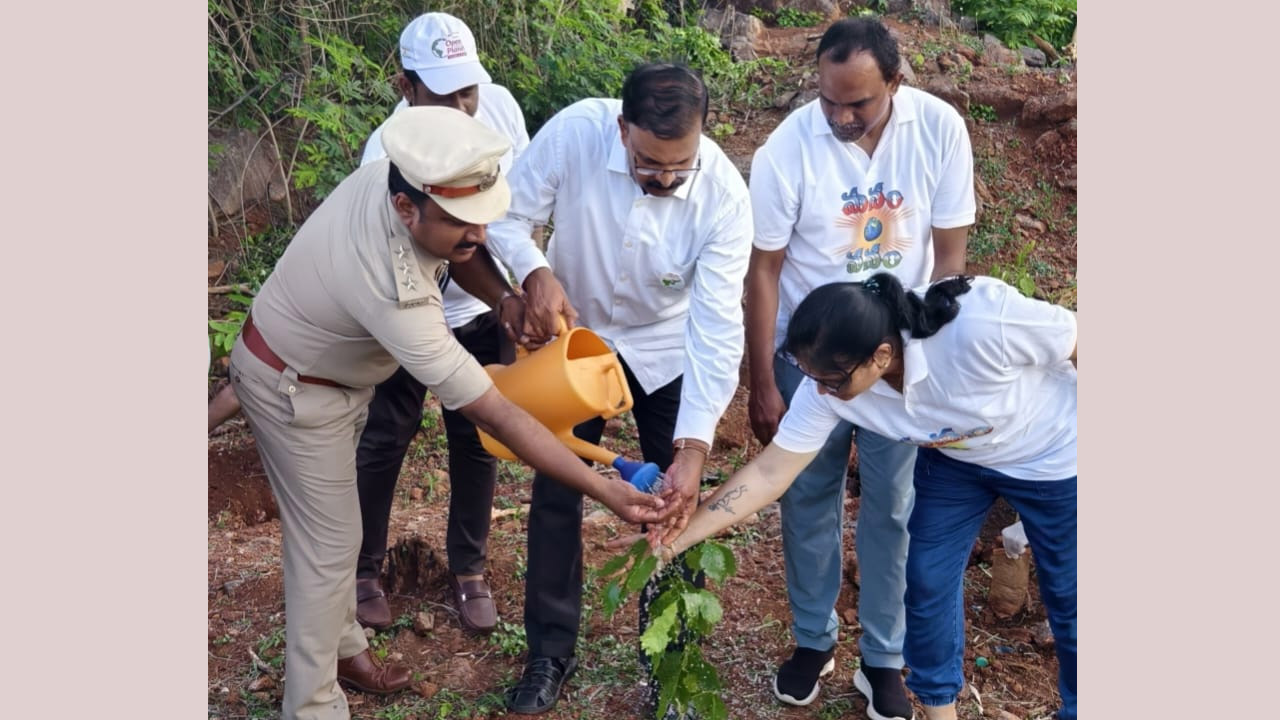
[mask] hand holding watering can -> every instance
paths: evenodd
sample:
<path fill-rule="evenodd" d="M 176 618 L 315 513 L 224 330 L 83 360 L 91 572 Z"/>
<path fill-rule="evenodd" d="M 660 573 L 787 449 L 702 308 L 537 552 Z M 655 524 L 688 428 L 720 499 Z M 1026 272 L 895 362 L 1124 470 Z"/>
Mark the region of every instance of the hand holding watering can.
<path fill-rule="evenodd" d="M 661 473 L 655 464 L 632 462 L 609 450 L 586 442 L 571 434 L 576 425 L 596 417 L 611 418 L 631 408 L 633 400 L 618 358 L 599 337 L 584 327 L 569 328 L 564 318 L 559 318 L 560 333 L 552 342 L 530 353 L 518 348 L 516 362 L 510 365 L 490 365 L 485 367 L 500 392 L 550 430 L 557 439 L 578 456 L 614 467 L 625 480 L 641 491 L 654 492 Z M 509 460 L 518 459 L 511 451 L 487 433 L 480 431 L 481 443 L 488 452 L 497 457 Z"/>
<path fill-rule="evenodd" d="M 564 292 L 563 287 L 548 268 L 539 268 L 528 275 L 523 284 L 525 290 L 523 312 L 517 317 L 509 318 L 503 314 L 503 325 L 512 341 L 518 346 L 534 349 L 550 342 L 562 327 L 572 328 L 576 326 L 577 312 L 572 306 Z"/>

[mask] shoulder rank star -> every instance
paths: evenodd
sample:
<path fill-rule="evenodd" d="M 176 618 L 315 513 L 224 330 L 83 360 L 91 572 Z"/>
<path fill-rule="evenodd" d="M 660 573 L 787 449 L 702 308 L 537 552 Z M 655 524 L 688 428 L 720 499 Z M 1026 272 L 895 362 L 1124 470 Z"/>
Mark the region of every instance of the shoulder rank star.
<path fill-rule="evenodd" d="M 397 259 L 403 259 L 407 252 L 406 248 L 401 244 L 396 251 Z"/>

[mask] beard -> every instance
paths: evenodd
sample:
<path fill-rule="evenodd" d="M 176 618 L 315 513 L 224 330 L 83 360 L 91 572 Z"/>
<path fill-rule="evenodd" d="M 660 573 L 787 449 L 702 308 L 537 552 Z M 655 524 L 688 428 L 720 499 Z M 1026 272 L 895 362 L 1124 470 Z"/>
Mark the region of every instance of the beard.
<path fill-rule="evenodd" d="M 866 127 L 862 125 L 854 123 L 846 124 L 840 124 L 828 120 L 828 123 L 835 137 L 843 142 L 855 142 L 863 137 L 866 133 Z"/>

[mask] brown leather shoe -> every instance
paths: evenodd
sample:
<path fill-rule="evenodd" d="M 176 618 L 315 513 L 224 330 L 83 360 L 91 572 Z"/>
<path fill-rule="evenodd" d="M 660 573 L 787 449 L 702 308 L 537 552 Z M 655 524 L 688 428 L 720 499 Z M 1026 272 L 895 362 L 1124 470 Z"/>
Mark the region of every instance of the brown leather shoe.
<path fill-rule="evenodd" d="M 381 665 L 367 649 L 361 653 L 352 657 L 338 660 L 337 669 L 337 677 L 340 683 L 366 693 L 382 695 L 390 694 L 408 687 L 412 679 L 410 670 L 405 665 L 391 664 Z"/>
<path fill-rule="evenodd" d="M 378 630 L 384 630 L 390 626 L 392 622 L 391 613 L 384 593 L 377 578 L 365 579 L 356 580 L 357 620 L 360 625 Z"/>
<path fill-rule="evenodd" d="M 488 633 L 494 631 L 498 619 L 490 588 L 484 579 L 460 582 L 454 573 L 447 576 L 454 595 L 454 603 L 458 611 L 460 622 L 466 629 L 480 633 Z"/>

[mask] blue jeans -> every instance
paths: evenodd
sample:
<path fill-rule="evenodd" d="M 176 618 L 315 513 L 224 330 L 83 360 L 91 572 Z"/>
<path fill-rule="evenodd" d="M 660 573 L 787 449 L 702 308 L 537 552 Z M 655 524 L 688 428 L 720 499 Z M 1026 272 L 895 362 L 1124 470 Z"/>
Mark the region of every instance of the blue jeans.
<path fill-rule="evenodd" d="M 832 649 L 838 638 L 838 619 L 835 608 L 842 581 L 842 532 L 844 492 L 851 442 L 856 441 L 861 491 L 854 543 L 863 579 L 858 594 L 858 615 L 862 630 L 858 645 L 864 664 L 874 667 L 901 668 L 904 663 L 902 652 L 905 633 L 904 598 L 908 542 L 907 523 L 913 505 L 912 472 L 917 448 L 875 434 L 842 421 L 833 431 L 821 451 L 781 498 L 782 540 L 788 591 L 797 646 L 818 650 Z M 804 375 L 792 363 L 775 355 L 774 372 L 777 385 L 788 406 Z"/>
<path fill-rule="evenodd" d="M 933 706 L 952 704 L 963 685 L 963 655 L 965 634 L 963 577 L 970 551 L 987 514 L 997 497 L 1004 497 L 1020 516 L 1033 552 L 1041 594 L 1055 640 L 1059 664 L 1059 688 L 1063 703 L 1060 720 L 1076 720 L 1076 611 L 1077 579 L 1076 477 L 1053 481 L 1022 481 L 992 470 L 958 460 L 932 449 L 920 449 L 915 469 L 915 507 L 911 515 L 906 598 L 907 630 L 904 654 L 910 671 L 905 682 L 923 704 Z"/>

